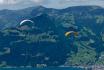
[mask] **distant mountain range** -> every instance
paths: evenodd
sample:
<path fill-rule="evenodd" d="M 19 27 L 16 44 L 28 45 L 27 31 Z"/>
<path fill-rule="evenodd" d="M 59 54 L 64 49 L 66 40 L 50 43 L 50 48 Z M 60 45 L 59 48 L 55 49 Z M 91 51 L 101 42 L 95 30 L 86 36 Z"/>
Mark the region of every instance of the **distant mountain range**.
<path fill-rule="evenodd" d="M 6 10 L 8 9 L 2 10 L 0 12 L 0 21 L 1 19 L 0 23 L 1 29 L 4 28 L 9 27 L 13 27 L 17 25 L 24 19 L 29 19 L 38 15 L 46 13 L 51 16 L 55 16 L 53 17 L 58 16 L 59 16 L 63 14 L 68 13 L 73 14 L 77 16 L 81 16 L 79 15 L 84 16 L 86 13 L 87 15 L 90 14 L 93 16 L 94 15 L 104 15 L 104 9 L 98 6 L 79 6 L 71 7 L 64 9 L 59 9 L 47 8 L 40 6 L 36 6 L 38 7 L 31 7 L 19 10 Z M 82 12 L 83 15 L 81 15 Z"/>
<path fill-rule="evenodd" d="M 6 67 L 10 66 L 14 67 L 27 66 L 37 67 L 56 66 L 79 66 L 99 65 L 103 65 L 104 63 L 104 57 L 103 59 L 104 51 L 104 8 L 97 6 L 76 6 L 63 9 L 59 9 L 47 8 L 40 6 L 36 7 L 32 7 L 24 9 L 18 10 L 1 10 L 0 13 L 0 49 L 0 66 L 2 67 Z M 78 36 L 74 38 L 74 43 L 70 38 L 69 36 L 68 39 L 65 35 L 66 31 L 67 33 L 69 31 L 73 31 L 78 32 Z M 32 21 L 35 23 L 28 22 L 24 22 L 24 25 L 20 25 L 20 22 L 24 20 L 27 19 Z"/>

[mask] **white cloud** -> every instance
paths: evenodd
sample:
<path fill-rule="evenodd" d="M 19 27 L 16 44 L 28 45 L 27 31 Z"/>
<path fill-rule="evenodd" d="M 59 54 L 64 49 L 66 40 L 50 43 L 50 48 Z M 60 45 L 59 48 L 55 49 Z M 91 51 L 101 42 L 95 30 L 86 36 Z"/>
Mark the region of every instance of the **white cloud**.
<path fill-rule="evenodd" d="M 0 0 L 0 3 L 3 3 L 3 0 Z"/>
<path fill-rule="evenodd" d="M 42 5 L 40 4 L 45 4 L 49 3 L 49 0 L 30 0 L 33 2 L 36 4 Z"/>
<path fill-rule="evenodd" d="M 42 5 L 47 5 L 49 1 L 50 0 L 0 0 L 0 10 L 3 9 L 20 9 L 29 7 L 33 6 Z"/>
<path fill-rule="evenodd" d="M 93 0 L 64 0 L 65 1 L 95 1 Z M 103 0 L 98 0 L 101 1 Z M 61 0 L 59 0 L 61 1 L 63 1 Z"/>
<path fill-rule="evenodd" d="M 44 1 L 42 0 L 30 0 L 36 3 L 40 3 Z"/>
<path fill-rule="evenodd" d="M 9 5 L 21 3 L 25 4 L 28 3 L 41 4 L 45 2 L 45 0 L 0 0 L 0 4 L 5 5 Z"/>
<path fill-rule="evenodd" d="M 0 4 L 5 5 L 16 4 L 20 2 L 20 0 L 0 0 Z"/>
<path fill-rule="evenodd" d="M 60 0 L 59 3 L 60 6 L 62 7 L 75 6 L 88 5 L 95 5 L 104 7 L 104 0 Z"/>
<path fill-rule="evenodd" d="M 104 0 L 0 0 L 0 9 L 6 8 L 9 9 L 17 9 L 24 8 L 32 6 L 42 5 L 46 7 L 57 8 L 63 8 L 71 6 L 75 6 L 86 5 L 96 5 L 104 7 Z"/>

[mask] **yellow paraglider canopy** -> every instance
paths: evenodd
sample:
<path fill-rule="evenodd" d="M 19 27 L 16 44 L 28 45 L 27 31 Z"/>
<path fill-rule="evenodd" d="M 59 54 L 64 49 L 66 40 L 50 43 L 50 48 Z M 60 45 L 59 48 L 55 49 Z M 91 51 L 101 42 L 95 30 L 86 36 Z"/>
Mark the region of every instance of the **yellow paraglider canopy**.
<path fill-rule="evenodd" d="M 70 32 L 66 32 L 65 35 L 66 37 L 70 35 L 72 33 Z"/>
<path fill-rule="evenodd" d="M 66 31 L 65 36 L 68 37 L 72 34 L 75 36 L 79 35 L 78 34 L 78 32 L 70 31 L 68 32 L 67 33 Z"/>

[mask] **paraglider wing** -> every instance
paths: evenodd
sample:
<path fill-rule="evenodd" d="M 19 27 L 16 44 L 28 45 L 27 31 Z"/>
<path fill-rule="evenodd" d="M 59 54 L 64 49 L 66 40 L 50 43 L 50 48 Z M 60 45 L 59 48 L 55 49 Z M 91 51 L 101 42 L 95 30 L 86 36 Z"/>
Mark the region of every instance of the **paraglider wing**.
<path fill-rule="evenodd" d="M 66 37 L 70 35 L 70 32 L 66 32 L 65 35 Z"/>
<path fill-rule="evenodd" d="M 65 35 L 66 37 L 70 36 L 71 33 L 72 35 L 73 31 L 68 31 L 70 32 L 66 32 Z"/>
<path fill-rule="evenodd" d="M 78 32 L 70 31 L 68 32 L 67 33 L 66 31 L 65 36 L 68 37 L 71 35 L 78 36 Z"/>
<path fill-rule="evenodd" d="M 25 24 L 23 23 L 28 22 L 35 23 L 33 21 L 26 19 L 28 20 L 24 20 L 20 22 L 20 25 Z"/>

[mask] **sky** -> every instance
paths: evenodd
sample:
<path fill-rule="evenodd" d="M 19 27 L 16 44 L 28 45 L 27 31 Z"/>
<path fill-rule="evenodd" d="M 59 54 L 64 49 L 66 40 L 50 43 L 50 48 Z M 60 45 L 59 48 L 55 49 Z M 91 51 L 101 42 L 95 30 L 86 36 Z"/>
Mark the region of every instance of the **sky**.
<path fill-rule="evenodd" d="M 0 9 L 20 9 L 29 7 L 33 6 L 37 6 L 41 5 L 49 8 L 55 8 L 60 9 L 72 6 L 77 6 L 90 5 L 95 5 L 104 7 L 104 0 L 0 0 Z"/>

